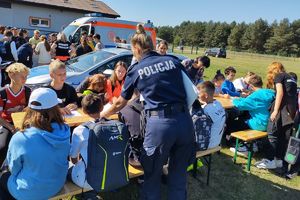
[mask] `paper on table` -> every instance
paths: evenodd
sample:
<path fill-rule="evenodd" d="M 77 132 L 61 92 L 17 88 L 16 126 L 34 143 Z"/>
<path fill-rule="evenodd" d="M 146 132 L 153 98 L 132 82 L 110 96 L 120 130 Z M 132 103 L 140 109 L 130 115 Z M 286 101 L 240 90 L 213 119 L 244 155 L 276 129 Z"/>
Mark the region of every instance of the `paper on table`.
<path fill-rule="evenodd" d="M 81 116 L 81 114 L 79 112 L 75 110 L 76 111 L 71 111 L 71 114 L 67 115 L 64 115 L 65 118 L 70 118 L 74 117 Z"/>
<path fill-rule="evenodd" d="M 113 104 L 108 103 L 104 105 L 103 111 L 107 111 L 112 105 Z"/>

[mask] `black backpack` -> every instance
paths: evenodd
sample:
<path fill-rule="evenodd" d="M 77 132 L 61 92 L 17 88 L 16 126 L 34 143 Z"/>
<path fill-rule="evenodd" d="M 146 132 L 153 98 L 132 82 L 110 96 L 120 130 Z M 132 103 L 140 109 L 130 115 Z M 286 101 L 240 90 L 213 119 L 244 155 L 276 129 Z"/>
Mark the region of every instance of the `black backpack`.
<path fill-rule="evenodd" d="M 210 116 L 206 115 L 199 102 L 196 101 L 193 105 L 191 112 L 194 128 L 195 132 L 196 144 L 196 151 L 205 150 L 208 148 L 211 136 L 211 128 L 213 124 L 213 122 Z"/>
<path fill-rule="evenodd" d="M 83 126 L 89 129 L 88 150 L 88 161 L 89 162 L 85 163 L 86 167 L 86 179 L 89 184 L 94 190 L 98 192 L 103 191 L 110 191 L 124 186 L 129 183 L 128 169 L 128 145 L 129 133 L 126 126 L 122 123 L 116 120 L 101 119 L 101 120 L 95 123 L 91 122 L 84 123 Z"/>

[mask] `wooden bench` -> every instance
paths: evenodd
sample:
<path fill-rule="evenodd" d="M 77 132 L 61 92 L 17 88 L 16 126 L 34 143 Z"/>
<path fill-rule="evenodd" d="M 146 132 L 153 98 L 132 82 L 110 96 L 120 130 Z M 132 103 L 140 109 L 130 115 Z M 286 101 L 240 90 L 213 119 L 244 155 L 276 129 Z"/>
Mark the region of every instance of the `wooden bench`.
<path fill-rule="evenodd" d="M 206 151 L 198 151 L 196 154 L 196 158 L 203 158 L 205 166 L 206 164 L 207 166 L 207 179 L 206 184 L 209 185 L 210 176 L 211 166 L 212 158 L 212 154 L 213 154 L 220 151 L 221 150 L 221 146 L 217 146 L 217 147 L 205 150 Z M 197 175 L 197 160 L 196 160 L 193 167 L 193 175 L 195 179 Z"/>
<path fill-rule="evenodd" d="M 87 192 L 89 190 L 84 190 L 70 181 L 67 181 L 61 191 L 56 195 L 49 200 L 57 200 L 65 198 L 79 194 L 83 192 Z M 205 162 L 206 165 L 207 163 L 208 168 L 207 181 L 207 185 L 209 184 L 209 180 L 211 167 L 211 155 L 221 150 L 221 147 L 219 146 L 214 148 L 203 151 L 198 151 L 196 154 L 196 158 L 204 158 Z M 129 173 L 129 178 L 131 179 L 136 178 L 143 175 L 144 173 L 144 171 L 140 168 L 135 168 L 130 165 L 129 165 L 128 169 Z M 196 164 L 194 164 L 193 174 L 195 178 L 196 176 L 196 172 L 197 168 Z M 206 159 L 208 156 L 208 160 Z"/>
<path fill-rule="evenodd" d="M 254 130 L 245 130 L 243 131 L 242 131 L 231 133 L 231 137 L 232 137 L 236 138 L 236 142 L 234 156 L 233 162 L 236 163 L 237 153 L 237 151 L 239 147 L 239 140 L 246 142 L 246 146 L 248 150 L 247 170 L 249 173 L 250 171 L 251 163 L 253 152 L 253 143 L 255 140 L 263 138 L 267 136 L 268 135 L 267 132 L 260 131 Z"/>
<path fill-rule="evenodd" d="M 66 181 L 65 185 L 64 186 L 61 190 L 60 192 L 50 199 L 51 200 L 57 200 L 69 197 L 69 196 L 73 196 L 82 193 L 82 189 L 83 188 L 81 188 L 70 181 Z M 130 164 L 128 168 L 129 174 L 129 178 L 132 179 L 143 175 L 144 173 L 145 172 L 141 169 L 132 167 Z M 84 192 L 90 191 L 85 189 L 83 191 Z"/>

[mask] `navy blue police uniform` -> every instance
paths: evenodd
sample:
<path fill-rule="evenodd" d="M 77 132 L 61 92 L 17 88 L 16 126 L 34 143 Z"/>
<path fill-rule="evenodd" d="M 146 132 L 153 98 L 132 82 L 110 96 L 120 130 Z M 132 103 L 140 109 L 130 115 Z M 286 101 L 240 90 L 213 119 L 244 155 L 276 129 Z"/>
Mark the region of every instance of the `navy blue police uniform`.
<path fill-rule="evenodd" d="M 188 165 L 194 154 L 194 132 L 192 120 L 186 105 L 186 95 L 182 79 L 182 73 L 185 69 L 177 58 L 172 56 L 164 56 L 152 51 L 143 56 L 139 63 L 132 65 L 128 70 L 126 78 L 123 87 L 121 95 L 124 99 L 129 100 L 133 94 L 135 87 L 141 94 L 145 100 L 144 108 L 146 112 L 147 120 L 145 136 L 140 160 L 145 173 L 144 176 L 145 181 L 142 190 L 141 199 L 154 200 L 160 199 L 160 180 L 163 166 L 169 158 L 168 191 L 168 199 L 178 199 L 176 200 L 186 199 L 186 170 Z"/>

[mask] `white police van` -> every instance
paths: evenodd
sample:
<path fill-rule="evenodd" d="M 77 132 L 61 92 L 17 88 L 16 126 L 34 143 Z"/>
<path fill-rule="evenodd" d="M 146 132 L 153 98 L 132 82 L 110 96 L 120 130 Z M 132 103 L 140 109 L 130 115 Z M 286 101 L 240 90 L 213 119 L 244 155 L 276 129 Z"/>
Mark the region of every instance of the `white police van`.
<path fill-rule="evenodd" d="M 83 17 L 75 20 L 62 31 L 66 35 L 70 42 L 74 43 L 78 43 L 81 36 L 83 32 L 87 32 L 89 34 L 99 34 L 101 37 L 101 41 L 105 47 L 115 47 L 115 38 L 118 37 L 125 40 L 129 43 L 131 36 L 135 33 L 138 22 L 129 21 L 109 18 L 103 17 L 99 17 L 97 16 Z M 156 44 L 156 33 L 153 24 L 149 21 L 143 24 L 148 35 L 150 35 L 153 41 L 154 45 Z"/>

